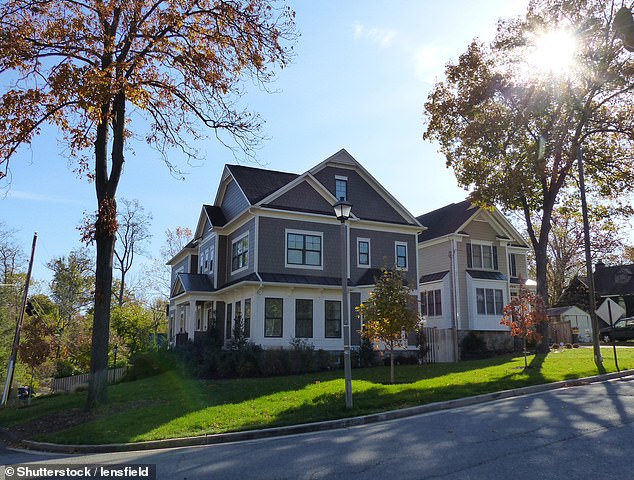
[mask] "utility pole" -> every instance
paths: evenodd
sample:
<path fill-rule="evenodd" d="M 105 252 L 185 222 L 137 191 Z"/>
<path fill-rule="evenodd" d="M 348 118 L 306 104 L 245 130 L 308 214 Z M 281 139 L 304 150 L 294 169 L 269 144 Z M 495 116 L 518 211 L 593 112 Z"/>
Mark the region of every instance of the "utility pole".
<path fill-rule="evenodd" d="M 0 404 L 2 407 L 6 406 L 9 395 L 12 385 L 15 366 L 18 350 L 21 330 L 28 297 L 28 293 L 34 258 L 37 236 L 37 232 L 34 232 L 31 254 L 28 270 L 26 278 L 22 304 L 18 317 L 11 355 L 8 364 L 6 380 L 3 395 Z"/>

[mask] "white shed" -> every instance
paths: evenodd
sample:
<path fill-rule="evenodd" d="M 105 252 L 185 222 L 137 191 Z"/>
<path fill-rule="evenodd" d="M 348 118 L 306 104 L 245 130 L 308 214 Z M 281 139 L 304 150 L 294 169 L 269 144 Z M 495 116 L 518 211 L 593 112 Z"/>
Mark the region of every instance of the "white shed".
<path fill-rule="evenodd" d="M 547 310 L 547 315 L 550 321 L 570 321 L 573 335 L 577 333 L 579 342 L 591 342 L 592 340 L 591 336 L 592 332 L 591 319 L 589 314 L 576 306 L 566 306 L 562 307 L 551 308 Z"/>

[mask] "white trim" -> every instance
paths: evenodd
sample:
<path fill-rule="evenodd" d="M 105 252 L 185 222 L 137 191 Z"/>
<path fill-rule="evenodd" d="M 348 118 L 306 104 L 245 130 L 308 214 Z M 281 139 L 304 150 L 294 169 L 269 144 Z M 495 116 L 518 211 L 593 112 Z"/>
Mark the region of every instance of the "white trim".
<path fill-rule="evenodd" d="M 285 231 L 285 268 L 297 269 L 324 270 L 324 251 L 323 232 L 292 229 L 287 228 Z M 310 265 L 302 264 L 288 263 L 288 235 L 291 234 L 307 236 L 316 236 L 320 237 L 320 265 Z"/>
<path fill-rule="evenodd" d="M 357 268 L 371 268 L 371 239 L 369 238 L 365 238 L 357 237 L 356 240 L 357 262 Z M 360 254 L 359 245 L 360 242 L 367 242 L 368 246 L 368 263 L 366 264 L 361 264 L 359 261 Z"/>

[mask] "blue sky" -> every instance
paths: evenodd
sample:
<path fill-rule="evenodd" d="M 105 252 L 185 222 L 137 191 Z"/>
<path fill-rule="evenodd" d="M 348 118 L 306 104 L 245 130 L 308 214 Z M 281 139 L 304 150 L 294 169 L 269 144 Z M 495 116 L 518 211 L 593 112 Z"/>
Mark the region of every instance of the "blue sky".
<path fill-rule="evenodd" d="M 302 173 L 342 148 L 346 149 L 414 215 L 419 215 L 447 204 L 463 200 L 467 192 L 459 188 L 435 145 L 423 141 L 425 100 L 435 81 L 442 80 L 444 65 L 449 60 L 455 61 L 475 36 L 486 41 L 494 36 L 497 19 L 524 13 L 527 0 L 458 0 L 446 3 L 435 0 L 383 1 L 358 0 L 346 1 L 289 1 L 296 14 L 297 27 L 301 35 L 294 49 L 296 56 L 292 64 L 280 72 L 273 87 L 278 93 L 267 94 L 254 87 L 244 99 L 245 106 L 260 113 L 265 121 L 264 133 L 268 138 L 257 152 L 259 167 Z M 34 230 L 38 232 L 38 244 L 33 277 L 46 281 L 51 277 L 45 262 L 81 246 L 77 229 L 84 212 L 94 212 L 96 203 L 93 185 L 75 175 L 55 137 L 55 131 L 48 129 L 27 149 L 11 161 L 11 183 L 0 190 L 0 220 L 18 231 L 17 236 L 28 251 Z M 188 173 L 183 181 L 173 177 L 156 153 L 135 140 L 129 144 L 125 169 L 119 188 L 119 197 L 138 199 L 153 216 L 150 253 L 157 255 L 166 229 L 180 225 L 195 228 L 202 203 L 213 203 L 224 163 L 236 163 L 232 153 L 212 139 L 196 146 L 206 153 L 206 161 L 190 166 L 175 153 L 170 159 Z"/>

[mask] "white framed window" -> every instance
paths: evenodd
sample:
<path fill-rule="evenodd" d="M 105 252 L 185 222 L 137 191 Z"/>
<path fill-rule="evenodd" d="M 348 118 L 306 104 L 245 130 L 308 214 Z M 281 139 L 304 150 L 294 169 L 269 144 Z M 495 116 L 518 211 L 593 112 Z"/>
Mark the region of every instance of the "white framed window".
<path fill-rule="evenodd" d="M 344 176 L 335 176 L 335 195 L 338 201 L 343 200 L 348 200 L 348 178 Z"/>
<path fill-rule="evenodd" d="M 467 244 L 468 252 L 468 267 L 470 268 L 486 270 L 495 270 L 498 268 L 497 255 L 497 248 L 490 243 L 472 243 Z"/>
<path fill-rule="evenodd" d="M 504 304 L 504 297 L 502 289 L 486 288 L 476 288 L 476 302 L 478 315 L 502 315 Z"/>
<path fill-rule="evenodd" d="M 442 316 L 442 292 L 439 288 L 434 290 L 429 290 L 421 292 L 421 315 L 431 317 Z"/>
<path fill-rule="evenodd" d="M 232 243 L 232 266 L 231 270 L 233 274 L 234 273 L 244 270 L 248 268 L 249 256 L 249 235 L 247 231 L 246 233 L 236 239 Z"/>
<path fill-rule="evenodd" d="M 302 268 L 323 269 L 323 232 L 316 232 L 292 230 L 286 229 L 286 267 L 295 268 Z"/>
<path fill-rule="evenodd" d="M 371 264 L 371 250 L 370 239 L 364 238 L 357 238 L 357 264 L 359 268 L 370 268 Z"/>
<path fill-rule="evenodd" d="M 342 334 L 342 318 L 341 301 L 329 300 L 325 300 L 325 338 L 341 338 Z"/>
<path fill-rule="evenodd" d="M 406 242 L 395 242 L 395 264 L 396 268 L 403 270 L 408 270 L 408 246 Z"/>
<path fill-rule="evenodd" d="M 283 298 L 272 298 L 266 297 L 265 300 L 264 336 L 265 337 L 283 337 Z"/>

